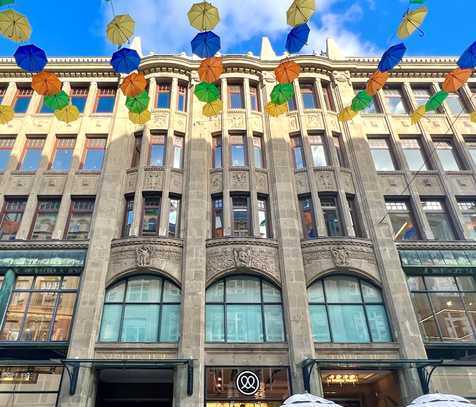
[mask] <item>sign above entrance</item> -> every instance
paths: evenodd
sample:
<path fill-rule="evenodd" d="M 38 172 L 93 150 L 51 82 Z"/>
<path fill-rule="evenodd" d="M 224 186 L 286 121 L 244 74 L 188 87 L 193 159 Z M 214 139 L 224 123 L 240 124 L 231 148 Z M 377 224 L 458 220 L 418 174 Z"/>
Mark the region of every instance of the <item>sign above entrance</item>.
<path fill-rule="evenodd" d="M 244 395 L 249 396 L 253 395 L 257 393 L 260 387 L 260 381 L 257 375 L 253 372 L 248 370 L 240 373 L 236 378 L 235 384 L 237 389 L 240 393 Z"/>

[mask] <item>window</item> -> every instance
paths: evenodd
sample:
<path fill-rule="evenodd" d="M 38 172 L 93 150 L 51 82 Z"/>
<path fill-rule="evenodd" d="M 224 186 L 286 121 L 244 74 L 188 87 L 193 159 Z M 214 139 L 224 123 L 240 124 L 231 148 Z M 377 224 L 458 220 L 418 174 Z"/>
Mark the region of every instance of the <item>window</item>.
<path fill-rule="evenodd" d="M 212 165 L 214 169 L 218 168 L 222 168 L 222 139 L 221 135 L 216 135 L 212 137 Z"/>
<path fill-rule="evenodd" d="M 265 165 L 263 151 L 263 137 L 260 135 L 255 135 L 257 134 L 253 135 L 253 143 L 254 163 L 256 168 L 261 169 L 265 168 Z"/>
<path fill-rule="evenodd" d="M 375 98 L 374 96 L 369 104 L 361 113 L 372 114 L 377 113 L 381 113 L 381 109 L 376 97 Z M 359 84 L 355 84 L 354 87 L 354 94 L 356 95 L 360 92 L 366 89 L 366 85 Z"/>
<path fill-rule="evenodd" d="M 133 152 L 132 157 L 131 168 L 136 168 L 139 166 L 141 153 L 143 135 L 141 131 L 140 133 L 135 133 L 134 136 L 134 141 Z"/>
<path fill-rule="evenodd" d="M 318 106 L 317 100 L 317 96 L 315 90 L 314 84 L 310 83 L 308 84 L 304 83 L 300 83 L 300 88 L 303 106 L 304 109 L 316 109 Z"/>
<path fill-rule="evenodd" d="M 101 137 L 97 138 L 93 137 L 87 137 L 86 144 L 86 148 L 85 155 L 82 167 L 82 170 L 86 171 L 90 171 L 99 172 L 102 170 L 107 140 L 105 137 Z"/>
<path fill-rule="evenodd" d="M 33 172 L 37 171 L 40 165 L 42 155 L 42 151 L 44 144 L 44 138 L 27 138 L 23 153 L 23 156 L 20 165 L 20 170 L 27 172 Z"/>
<path fill-rule="evenodd" d="M 73 87 L 70 92 L 71 98 L 71 104 L 77 107 L 80 113 L 83 113 L 85 108 L 89 91 L 89 87 Z"/>
<path fill-rule="evenodd" d="M 160 195 L 148 195 L 144 197 L 143 207 L 142 226 L 142 235 L 159 235 L 160 218 L 161 204 L 161 199 Z"/>
<path fill-rule="evenodd" d="M 411 171 L 417 171 L 428 170 L 427 160 L 425 156 L 419 139 L 417 138 L 401 138 L 400 142 L 408 166 Z"/>
<path fill-rule="evenodd" d="M 232 232 L 234 237 L 247 237 L 251 236 L 250 207 L 249 197 L 242 195 L 234 195 L 231 197 L 232 205 Z"/>
<path fill-rule="evenodd" d="M 442 200 L 422 200 L 423 209 L 426 215 L 429 224 L 434 236 L 434 240 L 442 240 L 444 241 L 455 240 L 455 236 L 452 224 L 447 213 L 446 206 Z"/>
<path fill-rule="evenodd" d="M 72 321 L 79 285 L 79 276 L 66 276 L 17 276 L 14 289 L 11 296 L 5 319 L 0 335 L 0 340 L 5 341 L 48 342 L 65 342 L 69 340 Z"/>
<path fill-rule="evenodd" d="M 257 205 L 258 213 L 259 233 L 259 237 L 264 238 L 270 238 L 271 234 L 269 220 L 270 216 L 269 215 L 268 203 L 268 199 L 262 196 L 258 196 Z"/>
<path fill-rule="evenodd" d="M 454 149 L 452 141 L 450 140 L 434 139 L 433 141 L 437 154 L 442 166 L 445 171 L 458 171 L 461 169 L 458 158 Z"/>
<path fill-rule="evenodd" d="M 249 276 L 233 276 L 221 280 L 208 287 L 206 293 L 206 342 L 248 343 L 279 342 L 285 342 L 285 337 L 281 293 L 277 287 L 260 278 Z"/>
<path fill-rule="evenodd" d="M 396 169 L 392 153 L 390 149 L 389 142 L 388 138 L 369 138 L 368 142 L 371 154 L 377 171 L 393 171 Z"/>
<path fill-rule="evenodd" d="M 132 196 L 126 196 L 126 202 L 124 220 L 122 234 L 123 237 L 127 237 L 131 235 L 132 230 L 132 226 L 134 219 L 134 197 Z"/>
<path fill-rule="evenodd" d="M 26 113 L 32 97 L 33 95 L 33 90 L 30 88 L 19 88 L 12 103 L 12 107 L 15 113 Z"/>
<path fill-rule="evenodd" d="M 473 139 L 470 138 L 466 139 L 466 144 L 468 148 L 470 154 L 473 161 L 474 165 L 476 165 L 476 139 Z"/>
<path fill-rule="evenodd" d="M 293 95 L 288 101 L 288 111 L 296 111 L 297 109 L 297 104 L 295 95 Z"/>
<path fill-rule="evenodd" d="M 461 94 L 458 92 L 456 93 L 450 93 L 446 99 L 446 101 L 448 108 L 452 115 L 457 116 L 464 113 L 468 113 L 468 109 L 466 105 L 461 98 Z"/>
<path fill-rule="evenodd" d="M 384 303 L 380 289 L 363 280 L 349 276 L 331 276 L 318 281 L 311 285 L 308 289 L 308 294 L 311 324 L 314 341 L 319 342 L 352 343 L 391 342 L 392 338 Z"/>
<path fill-rule="evenodd" d="M 96 103 L 95 109 L 95 113 L 113 113 L 114 109 L 116 94 L 116 88 L 110 88 L 104 87 L 102 88 L 98 88 L 97 98 Z"/>
<path fill-rule="evenodd" d="M 425 342 L 463 342 L 475 340 L 476 307 L 476 282 L 472 276 L 461 276 L 457 277 L 443 276 L 416 276 L 408 278 L 408 284 L 411 294 L 414 308 L 418 319 L 421 332 Z"/>
<path fill-rule="evenodd" d="M 230 135 L 229 138 L 231 154 L 231 167 L 242 167 L 247 166 L 248 162 L 247 161 L 247 154 L 245 140 L 245 135 Z"/>
<path fill-rule="evenodd" d="M 101 342 L 175 342 L 179 341 L 180 323 L 180 313 L 181 291 L 179 287 L 166 279 L 156 276 L 138 276 L 126 279 L 110 287 L 106 291 L 99 340 Z"/>
<path fill-rule="evenodd" d="M 250 102 L 251 110 L 254 111 L 260 111 L 260 107 L 259 103 L 260 99 L 259 98 L 259 93 L 258 86 L 256 85 L 251 85 L 250 88 Z"/>
<path fill-rule="evenodd" d="M 358 237 L 363 237 L 363 234 L 360 226 L 358 213 L 357 208 L 356 201 L 354 196 L 347 196 L 348 207 L 350 212 L 352 235 Z"/>
<path fill-rule="evenodd" d="M 414 220 L 410 205 L 407 201 L 386 200 L 386 209 L 392 225 L 394 235 L 393 237 L 395 241 L 414 240 L 419 240 L 419 235 L 418 230 Z"/>
<path fill-rule="evenodd" d="M 393 114 L 406 114 L 408 111 L 407 106 L 404 100 L 402 93 L 400 89 L 390 88 L 384 88 L 383 92 L 388 111 Z"/>
<path fill-rule="evenodd" d="M 299 204 L 304 237 L 306 239 L 313 239 L 317 238 L 317 232 L 315 219 L 313 205 L 312 200 L 310 196 L 303 196 L 299 198 Z"/>
<path fill-rule="evenodd" d="M 163 134 L 151 134 L 150 144 L 149 159 L 149 166 L 161 167 L 165 165 L 165 144 L 166 136 Z"/>
<path fill-rule="evenodd" d="M 422 88 L 413 88 L 413 92 L 417 106 L 420 106 L 425 105 L 432 96 L 432 90 L 428 87 L 424 87 Z M 440 106 L 437 111 L 438 113 L 442 113 L 442 109 Z M 436 113 L 433 111 L 429 111 L 431 112 L 426 112 L 429 113 Z"/>
<path fill-rule="evenodd" d="M 232 109 L 243 109 L 244 107 L 243 88 L 241 84 L 231 84 L 229 85 L 228 86 L 228 100 L 229 108 Z"/>
<path fill-rule="evenodd" d="M 157 92 L 156 107 L 160 109 L 170 109 L 171 89 L 170 83 L 158 83 L 157 86 Z"/>
<path fill-rule="evenodd" d="M 53 161 L 51 165 L 51 169 L 55 171 L 67 171 L 71 168 L 71 164 L 73 156 L 74 147 L 76 142 L 76 138 L 58 138 L 57 136 L 56 143 Z"/>
<path fill-rule="evenodd" d="M 169 199 L 169 211 L 168 234 L 169 237 L 174 237 L 178 238 L 180 235 L 180 221 L 181 205 L 181 201 L 180 197 L 172 196 Z"/>
<path fill-rule="evenodd" d="M 329 236 L 343 236 L 343 231 L 339 211 L 337 204 L 337 200 L 335 196 L 326 196 L 322 195 L 324 196 L 320 196 L 321 205 L 323 213 L 326 226 L 327 234 Z"/>
<path fill-rule="evenodd" d="M 173 140 L 173 168 L 180 169 L 184 168 L 183 167 L 183 158 L 184 140 L 184 136 L 178 135 L 174 135 Z"/>
<path fill-rule="evenodd" d="M 26 206 L 27 202 L 27 198 L 6 198 L 5 200 L 1 223 L 0 230 L 0 240 L 15 240 Z"/>
<path fill-rule="evenodd" d="M 224 225 L 223 202 L 223 198 L 220 196 L 212 197 L 212 237 L 215 238 L 224 237 Z"/>
<path fill-rule="evenodd" d="M 11 152 L 15 143 L 15 138 L 0 138 L 0 171 L 4 171 L 7 169 L 9 161 L 11 156 Z"/>
<path fill-rule="evenodd" d="M 186 112 L 187 108 L 187 85 L 183 84 L 179 84 L 178 87 L 177 106 L 177 110 L 182 112 Z"/>
<path fill-rule="evenodd" d="M 332 90 L 330 84 L 328 83 L 323 83 L 322 86 L 323 93 L 325 105 L 327 110 L 331 111 L 335 111 L 335 106 L 332 94 Z"/>
<path fill-rule="evenodd" d="M 332 138 L 338 161 L 339 166 L 343 168 L 347 168 L 348 166 L 346 158 L 344 152 L 345 151 L 343 139 L 341 134 L 335 133 L 333 133 L 333 137 Z"/>
<path fill-rule="evenodd" d="M 294 167 L 296 169 L 302 169 L 305 167 L 305 163 L 304 152 L 302 144 L 302 139 L 300 135 L 292 135 L 294 136 L 290 136 L 291 147 L 292 151 Z"/>
<path fill-rule="evenodd" d="M 33 229 L 31 233 L 31 240 L 46 240 L 51 239 L 53 231 L 55 227 L 60 205 L 61 201 L 60 199 L 39 199 L 36 212 Z"/>
<path fill-rule="evenodd" d="M 7 88 L 3 86 L 1 86 L 0 89 L 0 104 L 4 103 L 3 102 L 3 99 L 6 93 Z"/>
<path fill-rule="evenodd" d="M 44 97 L 41 99 L 39 111 L 38 112 L 42 114 L 52 114 L 55 112 L 45 103 L 44 98 Z"/>
<path fill-rule="evenodd" d="M 71 202 L 70 210 L 67 227 L 66 240 L 86 240 L 89 238 L 89 234 L 91 227 L 92 218 L 95 204 L 95 198 L 73 198 Z"/>
<path fill-rule="evenodd" d="M 328 164 L 325 145 L 323 136 L 319 135 L 309 135 L 309 141 L 310 143 L 313 161 L 315 167 L 327 166 Z"/>
<path fill-rule="evenodd" d="M 472 199 L 473 200 L 468 200 L 459 200 L 458 205 L 463 217 L 466 227 L 469 232 L 469 236 L 471 240 L 476 240 L 476 200 Z"/>

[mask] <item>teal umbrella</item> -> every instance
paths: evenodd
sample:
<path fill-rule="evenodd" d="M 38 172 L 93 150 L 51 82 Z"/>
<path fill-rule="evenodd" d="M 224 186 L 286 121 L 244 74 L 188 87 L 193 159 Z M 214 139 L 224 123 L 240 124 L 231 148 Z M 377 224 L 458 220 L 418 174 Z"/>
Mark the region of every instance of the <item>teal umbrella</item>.
<path fill-rule="evenodd" d="M 368 107 L 372 101 L 373 98 L 364 90 L 362 91 L 361 91 L 356 95 L 352 101 L 351 109 L 355 112 L 358 112 Z"/>
<path fill-rule="evenodd" d="M 274 87 L 271 93 L 271 102 L 277 105 L 281 105 L 284 104 L 294 96 L 294 88 L 292 84 L 290 83 L 287 83 L 283 84 L 279 84 Z"/>
<path fill-rule="evenodd" d="M 436 111 L 442 104 L 448 96 L 448 93 L 443 91 L 439 91 L 430 98 L 425 105 L 425 108 L 426 112 L 432 111 Z"/>

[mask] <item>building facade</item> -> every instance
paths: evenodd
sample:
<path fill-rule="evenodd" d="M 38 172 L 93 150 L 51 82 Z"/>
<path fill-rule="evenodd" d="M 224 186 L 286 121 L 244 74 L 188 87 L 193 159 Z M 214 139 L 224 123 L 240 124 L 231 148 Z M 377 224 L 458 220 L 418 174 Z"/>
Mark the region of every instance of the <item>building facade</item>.
<path fill-rule="evenodd" d="M 263 112 L 275 82 L 273 71 L 280 61 L 264 38 L 261 55 L 224 55 L 225 72 L 219 83 L 225 110 L 218 118 L 204 118 L 201 104 L 193 95 L 199 60 L 185 56 L 146 55 L 140 67 L 149 80 L 152 120 L 143 127 L 130 123 L 119 83 L 106 58 L 53 58 L 48 68 L 60 75 L 65 89 L 82 113 L 80 120 L 67 125 L 56 120 L 30 88 L 32 78 L 17 68 L 12 59 L 0 59 L 0 88 L 2 104 L 11 104 L 17 113 L 13 121 L 0 127 L 0 281 L 0 405 L 50 407 L 137 406 L 278 407 L 289 395 L 307 390 L 349 407 L 405 406 L 423 392 L 449 392 L 476 400 L 476 371 L 473 360 L 476 343 L 476 126 L 468 117 L 476 108 L 476 79 L 447 99 L 442 109 L 413 126 L 408 115 L 439 89 L 446 73 L 455 68 L 455 58 L 407 58 L 395 71 L 372 105 L 350 123 L 338 123 L 337 114 L 362 89 L 379 61 L 375 58 L 343 58 L 330 39 L 325 54 L 295 57 L 303 69 L 287 114 L 272 119 Z"/>

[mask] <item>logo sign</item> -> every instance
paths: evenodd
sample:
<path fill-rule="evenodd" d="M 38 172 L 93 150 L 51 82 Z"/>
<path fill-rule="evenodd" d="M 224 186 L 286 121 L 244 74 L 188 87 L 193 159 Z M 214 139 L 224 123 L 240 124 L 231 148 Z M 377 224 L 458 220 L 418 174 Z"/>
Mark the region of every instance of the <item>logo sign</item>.
<path fill-rule="evenodd" d="M 242 371 L 237 377 L 235 382 L 237 390 L 244 395 L 249 396 L 253 395 L 259 390 L 260 386 L 260 381 L 258 377 L 254 372 L 250 371 Z"/>

